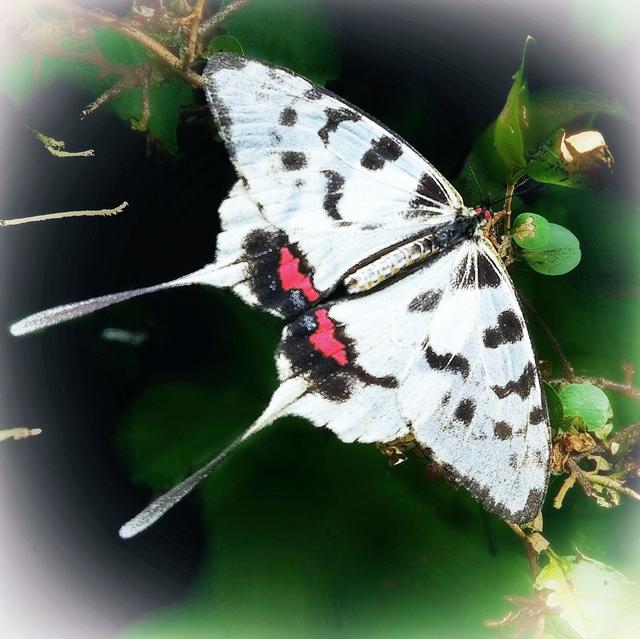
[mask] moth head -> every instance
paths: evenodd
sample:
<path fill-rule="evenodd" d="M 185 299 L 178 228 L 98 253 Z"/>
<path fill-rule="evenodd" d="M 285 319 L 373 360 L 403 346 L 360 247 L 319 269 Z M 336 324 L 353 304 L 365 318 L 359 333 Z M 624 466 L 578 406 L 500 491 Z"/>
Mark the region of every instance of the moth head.
<path fill-rule="evenodd" d="M 482 226 L 492 219 L 494 214 L 491 209 L 483 206 L 476 206 L 473 210 L 474 214 L 479 218 L 480 222 L 480 226 Z"/>

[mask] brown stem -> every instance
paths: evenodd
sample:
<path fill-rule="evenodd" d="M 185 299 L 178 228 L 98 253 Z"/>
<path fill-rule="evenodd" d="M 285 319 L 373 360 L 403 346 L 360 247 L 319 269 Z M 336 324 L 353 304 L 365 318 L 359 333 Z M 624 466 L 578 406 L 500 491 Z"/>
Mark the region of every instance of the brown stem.
<path fill-rule="evenodd" d="M 553 503 L 553 507 L 557 509 L 561 508 L 565 497 L 568 491 L 575 485 L 576 477 L 574 474 L 570 474 L 565 480 L 562 486 L 554 499 Z"/>
<path fill-rule="evenodd" d="M 531 574 L 534 582 L 540 571 L 538 563 L 538 556 L 535 550 L 530 543 L 526 534 L 521 527 L 516 524 L 506 522 L 507 524 L 516 534 L 522 541 L 525 548 Z"/>
<path fill-rule="evenodd" d="M 71 217 L 106 216 L 116 215 L 122 211 L 128 205 L 127 201 L 113 208 L 96 210 L 90 210 L 70 211 L 37 215 L 28 217 L 5 219 L 0 220 L 0 227 L 18 225 L 33 222 L 67 218 Z"/>
<path fill-rule="evenodd" d="M 633 365 L 629 362 L 624 362 L 622 366 L 623 374 L 623 381 L 625 385 L 629 386 L 633 386 L 633 381 L 635 370 Z"/>
<path fill-rule="evenodd" d="M 566 462 L 566 465 L 569 469 L 572 475 L 574 475 L 577 482 L 583 490 L 589 497 L 594 496 L 595 492 L 588 480 L 585 473 L 573 459 L 569 458 Z"/>
<path fill-rule="evenodd" d="M 150 89 L 149 76 L 145 76 L 142 82 L 142 113 L 140 121 L 139 126 L 141 130 L 146 130 L 148 126 L 149 119 L 151 114 Z"/>
<path fill-rule="evenodd" d="M 202 41 L 206 40 L 230 15 L 243 8 L 252 0 L 235 0 L 235 1 L 223 8 L 210 18 L 202 23 L 199 28 L 199 34 Z"/>
<path fill-rule="evenodd" d="M 81 120 L 95 111 L 101 106 L 119 95 L 126 90 L 134 87 L 135 83 L 132 79 L 129 78 L 120 80 L 83 109 L 81 113 Z"/>
<path fill-rule="evenodd" d="M 613 390 L 625 396 L 640 400 L 640 390 L 626 384 L 599 377 L 581 377 L 575 379 L 581 383 L 590 383 L 601 388 L 606 389 Z"/>
<path fill-rule="evenodd" d="M 0 442 L 10 439 L 18 440 L 23 439 L 41 434 L 42 430 L 39 428 L 16 427 L 16 428 L 0 430 Z"/>
<path fill-rule="evenodd" d="M 189 18 L 191 23 L 187 45 L 182 60 L 182 70 L 188 70 L 193 62 L 196 52 L 199 36 L 199 28 L 202 20 L 205 2 L 205 0 L 197 0 L 196 4 Z"/>
<path fill-rule="evenodd" d="M 84 8 L 66 4 L 62 6 L 54 3 L 57 8 L 87 21 L 108 26 L 116 30 L 139 43 L 170 67 L 191 85 L 196 88 L 204 88 L 205 82 L 203 77 L 190 69 L 184 69 L 181 60 L 169 50 L 152 37 L 114 15 L 101 11 L 84 9 Z"/>
<path fill-rule="evenodd" d="M 515 181 L 508 181 L 506 186 L 504 206 L 503 209 L 506 215 L 505 226 L 505 235 L 508 236 L 510 232 L 511 224 L 511 211 L 512 199 L 515 188 Z"/>
<path fill-rule="evenodd" d="M 640 399 L 640 389 L 627 385 L 623 383 L 617 382 L 600 377 L 578 376 L 574 376 L 573 378 L 565 379 L 556 379 L 548 380 L 549 383 L 553 385 L 560 385 L 569 381 L 574 383 L 591 384 L 603 389 L 612 390 L 617 392 L 622 395 L 635 399 Z"/>
<path fill-rule="evenodd" d="M 640 423 L 636 423 L 628 426 L 622 430 L 614 433 L 609 438 L 609 440 L 618 444 L 622 447 L 626 447 L 628 445 L 632 445 L 640 439 Z"/>

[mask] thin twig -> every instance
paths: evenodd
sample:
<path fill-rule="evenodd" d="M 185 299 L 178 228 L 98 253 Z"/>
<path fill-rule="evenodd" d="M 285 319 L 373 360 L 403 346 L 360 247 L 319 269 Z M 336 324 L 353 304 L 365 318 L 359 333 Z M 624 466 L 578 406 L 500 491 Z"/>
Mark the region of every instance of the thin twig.
<path fill-rule="evenodd" d="M 29 437 L 36 436 L 42 433 L 42 429 L 38 428 L 17 427 L 17 428 L 8 429 L 0 430 L 0 442 L 10 439 L 18 440 L 25 439 Z"/>
<path fill-rule="evenodd" d="M 138 125 L 139 128 L 144 131 L 148 128 L 149 119 L 151 114 L 150 87 L 149 77 L 147 74 L 142 81 L 142 113 L 140 121 Z"/>
<path fill-rule="evenodd" d="M 43 145 L 46 150 L 55 157 L 65 158 L 74 157 L 94 157 L 94 150 L 90 149 L 83 151 L 65 151 L 66 144 L 64 141 L 56 140 L 55 139 L 45 135 L 34 129 L 30 129 L 34 135 Z"/>
<path fill-rule="evenodd" d="M 595 492 L 591 485 L 590 485 L 585 473 L 579 466 L 577 462 L 570 458 L 565 462 L 572 475 L 574 475 L 577 482 L 583 490 L 585 494 L 591 497 L 595 497 Z"/>
<path fill-rule="evenodd" d="M 560 385 L 564 384 L 568 381 L 579 384 L 591 384 L 600 388 L 615 391 L 624 396 L 636 399 L 640 399 L 640 389 L 615 381 L 600 377 L 578 376 L 574 376 L 573 378 L 563 379 L 564 378 L 547 380 L 550 385 Z"/>
<path fill-rule="evenodd" d="M 205 0 L 197 0 L 196 4 L 189 18 L 191 22 L 188 41 L 182 60 L 182 66 L 183 70 L 188 70 L 193 62 L 196 52 L 199 36 L 199 28 L 202 20 L 205 2 Z"/>
<path fill-rule="evenodd" d="M 605 475 L 601 475 L 594 473 L 585 473 L 586 476 L 591 483 L 601 485 L 614 491 L 621 492 L 626 495 L 640 501 L 640 494 L 627 487 L 619 481 L 611 478 Z"/>
<path fill-rule="evenodd" d="M 515 188 L 515 181 L 508 181 L 506 186 L 505 195 L 504 205 L 503 209 L 506 214 L 505 229 L 505 236 L 509 236 L 511 225 L 511 208 L 513 195 Z"/>
<path fill-rule="evenodd" d="M 617 443 L 622 447 L 625 447 L 629 444 L 633 444 L 640 440 L 640 423 L 636 423 L 628 426 L 622 430 L 614 433 L 609 437 L 609 441 Z"/>
<path fill-rule="evenodd" d="M 590 383 L 601 388 L 615 391 L 625 396 L 636 399 L 640 399 L 640 389 L 638 389 L 623 383 L 617 382 L 600 377 L 579 377 L 575 379 L 579 383 Z"/>
<path fill-rule="evenodd" d="M 531 544 L 526 534 L 521 527 L 516 524 L 506 522 L 507 524 L 516 534 L 522 541 L 526 552 L 530 570 L 534 581 L 537 577 L 540 571 L 538 563 L 538 556 L 535 550 Z"/>
<path fill-rule="evenodd" d="M 116 30 L 139 43 L 169 66 L 195 88 L 204 88 L 205 84 L 204 78 L 193 70 L 182 68 L 182 61 L 167 48 L 149 35 L 139 30 L 131 24 L 110 13 L 94 10 L 89 10 L 73 5 L 58 6 L 57 9 L 66 11 L 72 15 L 90 22 L 106 25 Z"/>
<path fill-rule="evenodd" d="M 45 214 L 33 216 L 18 218 L 0 220 L 0 227 L 16 225 L 33 222 L 67 218 L 71 217 L 92 216 L 111 216 L 120 213 L 129 203 L 124 202 L 117 207 L 108 209 L 71 211 Z"/>
<path fill-rule="evenodd" d="M 575 372 L 573 367 L 563 351 L 557 339 L 545 321 L 537 311 L 530 301 L 519 293 L 520 300 L 537 321 L 542 329 L 557 355 L 564 369 L 566 380 L 573 381 L 575 378 Z"/>
<path fill-rule="evenodd" d="M 574 474 L 570 474 L 564 481 L 553 502 L 553 507 L 557 509 L 561 508 L 565 497 L 569 490 L 575 485 L 576 477 Z"/>
<path fill-rule="evenodd" d="M 135 83 L 130 77 L 125 79 L 121 79 L 99 96 L 99 97 L 84 108 L 81 113 L 81 120 L 95 111 L 104 104 L 113 99 L 125 91 L 134 87 Z"/>
<path fill-rule="evenodd" d="M 248 5 L 251 0 L 235 0 L 235 1 L 223 8 L 207 20 L 202 23 L 199 28 L 199 33 L 201 40 L 205 40 L 232 14 Z"/>

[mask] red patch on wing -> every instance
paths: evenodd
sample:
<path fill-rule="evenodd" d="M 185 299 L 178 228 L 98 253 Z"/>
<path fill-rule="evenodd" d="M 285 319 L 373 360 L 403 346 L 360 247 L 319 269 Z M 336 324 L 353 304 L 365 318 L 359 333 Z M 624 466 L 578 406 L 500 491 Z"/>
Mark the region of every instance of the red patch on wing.
<path fill-rule="evenodd" d="M 288 247 L 282 247 L 280 250 L 280 261 L 278 269 L 278 274 L 283 291 L 297 289 L 301 290 L 305 298 L 310 302 L 314 302 L 321 297 L 312 284 L 310 276 L 305 275 L 301 272 L 299 267 L 300 259 L 294 257 Z"/>
<path fill-rule="evenodd" d="M 316 330 L 309 336 L 309 340 L 315 349 L 326 357 L 330 357 L 340 365 L 345 366 L 348 362 L 345 345 L 336 338 L 335 333 L 335 324 L 329 317 L 326 309 L 320 309 L 315 312 L 315 318 L 317 325 Z"/>

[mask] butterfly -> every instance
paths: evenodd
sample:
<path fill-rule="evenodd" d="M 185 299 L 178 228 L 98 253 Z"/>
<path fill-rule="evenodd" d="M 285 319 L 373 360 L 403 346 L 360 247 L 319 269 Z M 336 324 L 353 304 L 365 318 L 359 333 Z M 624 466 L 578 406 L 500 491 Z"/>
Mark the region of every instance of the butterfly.
<path fill-rule="evenodd" d="M 344 442 L 383 443 L 411 437 L 460 485 L 467 489 L 486 509 L 513 523 L 532 521 L 541 508 L 547 488 L 550 459 L 549 421 L 533 350 L 517 295 L 505 266 L 483 230 L 486 221 L 475 209 L 467 208 L 453 186 L 409 144 L 361 110 L 289 70 L 223 52 L 210 59 L 204 72 L 207 100 L 239 178 L 219 208 L 221 223 L 215 261 L 195 272 L 169 282 L 56 307 L 25 318 L 10 327 L 14 335 L 28 333 L 143 294 L 196 283 L 228 288 L 249 303 L 286 320 L 276 355 L 279 385 L 261 416 L 227 448 L 124 525 L 119 534 L 126 539 L 145 529 L 187 494 L 237 446 L 284 415 L 299 415 L 318 427 L 329 428 Z"/>

